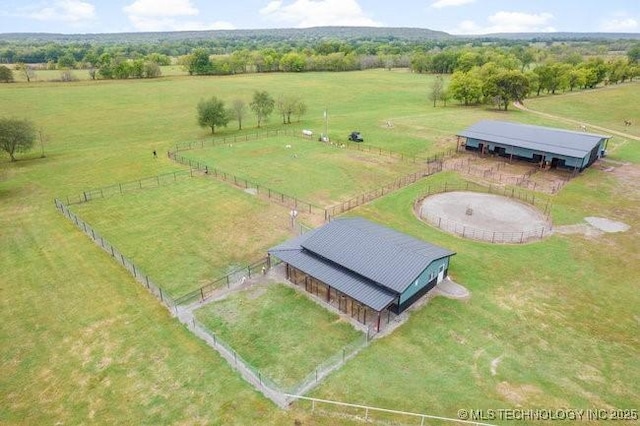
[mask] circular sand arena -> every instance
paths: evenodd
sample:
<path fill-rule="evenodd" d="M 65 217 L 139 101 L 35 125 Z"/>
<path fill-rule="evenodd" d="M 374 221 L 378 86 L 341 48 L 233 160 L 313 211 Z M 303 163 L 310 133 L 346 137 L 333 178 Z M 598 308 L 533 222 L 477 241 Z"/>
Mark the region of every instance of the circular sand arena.
<path fill-rule="evenodd" d="M 551 224 L 545 215 L 533 206 L 508 197 L 491 194 L 459 191 L 436 194 L 425 198 L 418 207 L 420 218 L 445 231 L 459 235 L 466 238 L 497 243 L 522 243 L 543 238 L 551 233 Z"/>

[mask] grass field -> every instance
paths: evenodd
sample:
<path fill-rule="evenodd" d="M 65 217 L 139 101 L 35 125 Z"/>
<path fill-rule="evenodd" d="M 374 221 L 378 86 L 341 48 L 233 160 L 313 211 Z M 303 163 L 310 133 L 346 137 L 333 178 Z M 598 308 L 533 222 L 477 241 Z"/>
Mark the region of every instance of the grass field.
<path fill-rule="evenodd" d="M 425 166 L 384 155 L 337 147 L 298 137 L 285 137 L 281 136 L 252 141 L 181 152 L 184 157 L 199 161 L 227 172 L 231 171 L 238 176 L 322 207 L 329 206 L 385 185 L 397 178 L 414 172 Z"/>
<path fill-rule="evenodd" d="M 637 408 L 640 378 L 640 369 L 635 367 L 639 348 L 637 307 L 640 302 L 637 274 L 632 271 L 640 258 L 637 251 L 640 191 L 631 184 L 618 182 L 601 172 L 589 171 L 569 184 L 554 201 L 554 216 L 569 222 L 591 215 L 607 217 L 630 224 L 634 231 L 623 234 L 612 234 L 593 239 L 582 236 L 555 236 L 541 242 L 523 246 L 500 246 L 471 242 L 449 236 L 418 221 L 408 206 L 423 186 L 418 184 L 353 212 L 457 251 L 450 270 L 451 275 L 473 293 L 470 301 L 465 303 L 437 298 L 411 317 L 408 324 L 387 338 L 376 342 L 349 367 L 331 377 L 314 395 L 322 398 L 357 401 L 361 403 L 419 412 L 434 412 L 453 417 L 460 408 L 555 407 L 603 407 Z M 455 176 L 442 175 L 427 179 L 432 183 L 442 180 L 455 181 Z M 373 377 L 368 373 L 383 363 L 386 367 Z M 374 392 L 368 390 L 380 381 L 386 385 Z M 491 372 L 497 362 L 497 373 Z"/>
<path fill-rule="evenodd" d="M 73 206 L 73 210 L 144 271 L 173 298 L 177 298 L 237 269 L 264 257 L 269 248 L 291 236 L 289 209 L 257 199 L 253 196 L 212 179 L 197 175 L 166 186 L 128 193 Z"/>
<path fill-rule="evenodd" d="M 222 300 L 209 304 L 195 312 L 197 319 L 234 348 L 245 360 L 279 385 L 285 388 L 289 388 L 297 384 L 328 358 L 338 354 L 341 349 L 357 340 L 362 341 L 364 335 L 332 313 L 316 304 L 301 292 L 282 284 L 276 284 L 235 293 Z"/>
<path fill-rule="evenodd" d="M 310 107 L 300 126 L 321 130 L 323 108 L 330 109 L 330 134 L 346 135 L 352 130 L 362 130 L 368 144 L 411 154 L 438 152 L 455 132 L 483 117 L 570 128 L 559 122 L 519 111 L 499 112 L 488 108 L 432 107 L 426 97 L 433 77 L 402 72 L 372 71 L 348 73 L 281 74 L 223 77 L 169 77 L 148 81 L 81 81 L 70 84 L 43 83 L 0 85 L 0 115 L 30 118 L 44 131 L 46 158 L 40 159 L 39 148 L 12 164 L 3 156 L 0 166 L 0 418 L 2 424 L 98 423 L 165 424 L 286 424 L 300 418 L 304 424 L 332 423 L 336 420 L 306 415 L 295 407 L 284 413 L 245 383 L 214 351 L 196 339 L 108 256 L 55 211 L 52 199 L 97 187 L 183 169 L 166 158 L 152 159 L 153 148 L 162 154 L 177 142 L 208 137 L 208 131 L 197 128 L 194 108 L 201 97 L 215 95 L 230 102 L 234 97 L 250 98 L 254 90 L 267 90 L 274 94 L 301 93 Z M 455 417 L 456 408 L 557 407 L 636 408 L 640 391 L 638 299 L 638 222 L 637 165 L 611 172 L 589 170 L 563 188 L 554 201 L 553 220 L 563 224 L 575 223 L 585 216 L 603 216 L 632 225 L 629 232 L 592 238 L 576 235 L 558 236 L 527 246 L 493 246 L 465 241 L 430 228 L 413 217 L 410 206 L 420 189 L 417 185 L 371 204 L 357 213 L 457 251 L 450 273 L 473 292 L 467 304 L 437 298 L 390 336 L 374 343 L 313 393 L 318 396 Z M 638 99 L 639 83 L 526 101 L 533 108 L 603 126 L 620 125 Z M 611 153 L 617 159 L 636 162 L 640 155 L 638 145 L 629 141 Z M 167 210 L 168 230 L 186 229 L 188 220 Z M 136 248 L 137 237 L 154 229 L 140 230 L 135 234 L 122 236 L 121 244 Z M 152 210 L 137 206 L 140 215 L 159 211 L 159 200 Z M 154 189 L 140 194 L 152 206 Z M 181 201 L 166 199 L 162 202 L 177 208 Z M 495 376 L 491 374 L 491 363 L 499 358 Z M 220 135 L 236 135 L 232 125 Z M 189 201 L 187 191 L 181 191 L 182 203 Z M 275 119 L 266 128 L 281 128 Z M 456 179 L 452 174 L 432 179 Z"/>

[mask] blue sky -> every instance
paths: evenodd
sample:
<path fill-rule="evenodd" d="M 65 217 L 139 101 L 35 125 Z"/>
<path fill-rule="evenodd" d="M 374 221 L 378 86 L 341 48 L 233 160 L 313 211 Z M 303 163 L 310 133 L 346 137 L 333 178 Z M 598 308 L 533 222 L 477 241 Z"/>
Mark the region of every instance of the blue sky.
<path fill-rule="evenodd" d="M 226 29 L 295 28 L 317 26 L 350 26 L 417 27 L 443 31 L 454 34 L 482 34 L 496 32 L 640 32 L 640 0 L 225 0 L 0 0 L 0 32 L 97 33 Z"/>

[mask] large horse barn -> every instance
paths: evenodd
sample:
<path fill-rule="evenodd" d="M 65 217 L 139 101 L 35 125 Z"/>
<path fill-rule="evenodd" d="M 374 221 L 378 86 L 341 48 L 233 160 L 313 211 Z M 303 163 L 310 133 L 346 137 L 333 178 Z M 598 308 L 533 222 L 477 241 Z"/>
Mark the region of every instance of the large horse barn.
<path fill-rule="evenodd" d="M 447 276 L 450 259 L 455 253 L 361 218 L 336 218 L 330 223 L 301 235 L 269 250 L 269 256 L 279 259 L 285 264 L 287 279 L 359 321 L 365 324 L 373 324 L 375 331 L 380 331 L 381 321 L 389 322 L 392 313 L 400 314 Z"/>
<path fill-rule="evenodd" d="M 541 168 L 562 168 L 572 170 L 576 172 L 581 171 L 592 164 L 599 158 L 605 155 L 607 143 L 611 136 L 530 125 L 507 122 L 485 120 L 477 123 L 457 134 L 459 146 L 463 146 L 468 150 L 477 151 L 482 154 L 493 154 L 512 159 L 523 160 L 539 164 Z"/>

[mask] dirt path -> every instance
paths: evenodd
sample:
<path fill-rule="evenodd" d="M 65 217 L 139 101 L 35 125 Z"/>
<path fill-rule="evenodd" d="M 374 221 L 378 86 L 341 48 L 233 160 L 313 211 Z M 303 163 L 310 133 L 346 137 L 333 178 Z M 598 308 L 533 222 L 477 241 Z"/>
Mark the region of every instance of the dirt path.
<path fill-rule="evenodd" d="M 529 108 L 518 102 L 514 102 L 514 107 L 523 111 L 532 113 L 538 115 L 564 122 L 574 124 L 578 126 L 588 125 L 591 128 L 600 131 L 619 136 L 635 140 L 640 141 L 640 137 L 636 136 L 623 132 L 606 128 L 581 121 L 568 118 L 533 110 Z"/>

